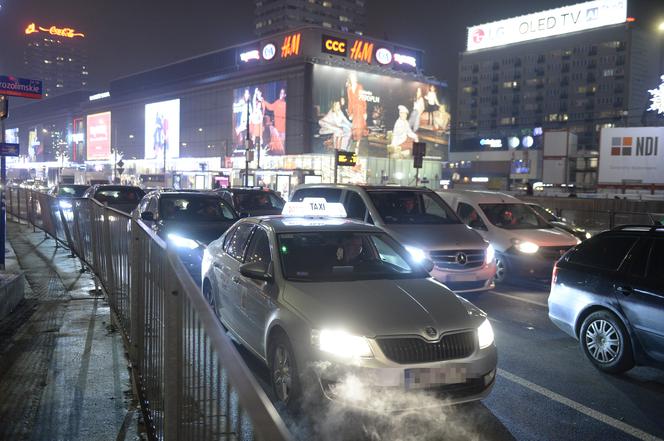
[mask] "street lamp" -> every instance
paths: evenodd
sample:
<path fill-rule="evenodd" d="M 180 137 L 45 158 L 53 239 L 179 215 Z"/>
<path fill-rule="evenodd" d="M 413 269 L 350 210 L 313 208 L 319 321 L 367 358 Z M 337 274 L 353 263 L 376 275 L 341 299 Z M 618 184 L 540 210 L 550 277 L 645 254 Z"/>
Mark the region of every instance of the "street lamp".
<path fill-rule="evenodd" d="M 658 28 L 657 28 L 659 32 L 664 32 L 664 21 L 663 21 L 659 23 Z"/>

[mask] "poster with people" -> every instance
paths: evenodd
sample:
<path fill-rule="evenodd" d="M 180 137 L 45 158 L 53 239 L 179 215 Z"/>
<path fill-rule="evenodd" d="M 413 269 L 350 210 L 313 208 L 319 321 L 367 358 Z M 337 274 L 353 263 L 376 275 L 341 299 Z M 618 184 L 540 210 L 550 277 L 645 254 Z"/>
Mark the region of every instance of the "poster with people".
<path fill-rule="evenodd" d="M 286 80 L 273 82 L 239 88 L 234 90 L 233 114 L 234 149 L 243 153 L 248 139 L 253 147 L 261 149 L 261 155 L 284 155 L 286 151 L 286 125 L 287 95 Z"/>
<path fill-rule="evenodd" d="M 35 162 L 42 161 L 44 156 L 44 147 L 41 142 L 39 138 L 39 128 L 34 128 L 29 130 L 28 135 L 28 162 Z"/>
<path fill-rule="evenodd" d="M 323 153 L 338 150 L 354 151 L 361 155 L 403 157 L 412 156 L 412 142 L 427 142 L 427 156 L 443 156 L 449 142 L 450 120 L 448 101 L 445 88 L 441 86 L 333 67 L 314 65 L 313 105 L 313 152 Z"/>
<path fill-rule="evenodd" d="M 19 143 L 19 128 L 11 128 L 5 130 L 5 142 L 10 143 Z"/>
<path fill-rule="evenodd" d="M 148 104 L 145 107 L 145 159 L 163 159 L 165 154 L 167 158 L 179 158 L 180 134 L 180 99 L 171 100 Z"/>
<path fill-rule="evenodd" d="M 111 151 L 111 112 L 104 112 L 87 116 L 86 132 L 87 136 L 87 160 L 105 160 L 109 159 Z"/>

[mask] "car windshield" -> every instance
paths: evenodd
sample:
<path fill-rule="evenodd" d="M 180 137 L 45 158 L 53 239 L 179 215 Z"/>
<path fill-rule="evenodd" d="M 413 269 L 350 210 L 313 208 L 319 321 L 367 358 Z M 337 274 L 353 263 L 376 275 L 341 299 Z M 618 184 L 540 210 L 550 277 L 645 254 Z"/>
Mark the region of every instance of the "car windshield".
<path fill-rule="evenodd" d="M 533 210 L 548 222 L 553 222 L 557 220 L 557 218 L 551 213 L 548 210 L 541 206 L 537 205 L 529 205 Z"/>
<path fill-rule="evenodd" d="M 234 194 L 234 199 L 235 205 L 239 211 L 262 210 L 276 210 L 280 211 L 283 209 L 284 203 L 280 198 L 270 192 L 259 190 L 260 191 L 244 192 L 239 192 Z"/>
<path fill-rule="evenodd" d="M 401 190 L 387 191 L 382 190 L 378 191 L 367 191 L 380 215 L 386 224 L 456 224 L 461 223 L 459 219 L 443 200 L 434 193 L 425 191 L 411 191 Z"/>
<path fill-rule="evenodd" d="M 497 227 L 510 230 L 523 229 L 531 229 L 550 228 L 550 225 L 533 211 L 529 206 L 523 203 L 501 203 L 499 204 L 480 204 L 480 207 L 490 222 Z"/>
<path fill-rule="evenodd" d="M 329 232 L 294 233 L 278 234 L 278 245 L 284 276 L 287 280 L 313 282 L 336 281 L 350 281 L 380 279 L 422 278 L 429 275 L 413 261 L 409 253 L 388 235 L 381 233 L 366 233 L 331 231 Z"/>
<path fill-rule="evenodd" d="M 140 188 L 135 188 L 130 187 L 126 188 L 101 188 L 96 191 L 94 197 L 96 200 L 102 203 L 107 203 L 110 205 L 114 204 L 133 203 L 138 203 L 145 194 Z"/>
<path fill-rule="evenodd" d="M 164 195 L 160 198 L 159 207 L 160 220 L 193 221 L 203 222 L 212 221 L 225 221 L 237 219 L 237 216 L 229 206 L 225 203 L 221 197 L 207 196 L 193 195 Z"/>
<path fill-rule="evenodd" d="M 85 192 L 89 187 L 85 186 L 59 186 L 57 196 L 62 197 L 82 197 Z"/>

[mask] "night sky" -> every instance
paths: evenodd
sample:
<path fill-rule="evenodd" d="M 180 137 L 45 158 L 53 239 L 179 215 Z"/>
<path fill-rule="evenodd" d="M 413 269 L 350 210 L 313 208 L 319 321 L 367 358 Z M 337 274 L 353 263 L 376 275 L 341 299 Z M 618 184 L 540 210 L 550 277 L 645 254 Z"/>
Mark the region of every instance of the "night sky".
<path fill-rule="evenodd" d="M 0 0 L 0 25 L 3 40 L 0 44 L 0 74 L 25 74 L 22 70 L 24 36 L 23 29 L 32 21 L 42 24 L 74 27 L 87 35 L 91 89 L 104 89 L 111 79 L 257 38 L 252 30 L 254 1 L 250 0 L 195 0 L 172 2 L 147 0 Z M 365 34 L 423 49 L 425 73 L 449 82 L 453 95 L 457 72 L 457 54 L 464 49 L 467 26 L 579 2 L 574 0 L 368 0 L 368 21 Z M 639 25 L 653 29 L 656 23 L 664 19 L 664 0 L 630 0 L 630 15 L 635 16 Z"/>

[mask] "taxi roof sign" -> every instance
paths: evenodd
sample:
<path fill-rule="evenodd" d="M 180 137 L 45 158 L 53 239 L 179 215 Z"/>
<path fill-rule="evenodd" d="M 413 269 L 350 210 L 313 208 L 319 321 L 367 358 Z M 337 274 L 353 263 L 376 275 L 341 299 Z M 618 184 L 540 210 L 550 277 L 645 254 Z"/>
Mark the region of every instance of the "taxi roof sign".
<path fill-rule="evenodd" d="M 287 216 L 296 216 L 301 217 L 308 216 L 325 217 L 346 218 L 347 214 L 343 204 L 336 202 L 328 202 L 323 198 L 305 198 L 300 202 L 286 202 L 282 211 L 282 215 Z"/>

